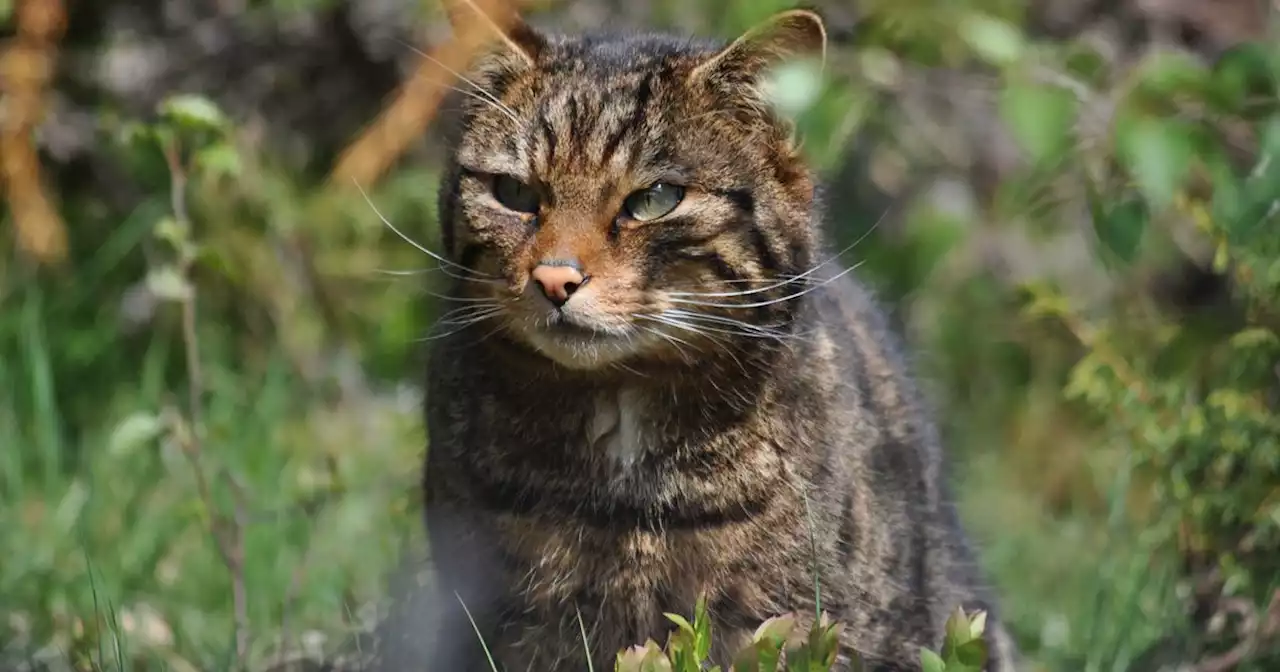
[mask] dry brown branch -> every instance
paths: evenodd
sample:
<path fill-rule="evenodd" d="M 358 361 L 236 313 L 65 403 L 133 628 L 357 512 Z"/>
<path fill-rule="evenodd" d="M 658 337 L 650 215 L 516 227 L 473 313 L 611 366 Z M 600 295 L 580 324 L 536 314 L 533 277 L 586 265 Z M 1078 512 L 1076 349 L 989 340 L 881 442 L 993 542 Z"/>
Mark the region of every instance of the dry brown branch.
<path fill-rule="evenodd" d="M 65 9 L 61 0 L 19 0 L 16 9 L 17 34 L 8 43 L 0 60 L 0 88 L 3 92 L 3 105 L 0 111 L 0 175 L 3 179 L 6 197 L 12 214 L 19 247 L 39 261 L 47 263 L 61 261 L 66 253 L 67 235 L 64 223 L 45 190 L 33 137 L 44 111 L 44 93 L 54 74 L 57 44 L 66 27 Z"/>
<path fill-rule="evenodd" d="M 516 5 L 520 0 L 442 0 L 449 5 L 448 10 L 453 19 L 455 31 L 451 39 L 433 49 L 411 78 L 398 89 L 391 102 L 365 131 L 342 152 L 330 177 L 331 184 L 345 188 L 355 183 L 371 185 L 403 154 L 412 142 L 422 136 L 456 77 L 454 73 L 464 70 L 472 58 L 486 43 L 498 37 L 493 26 L 503 29 L 513 24 L 518 16 Z M 492 21 L 485 21 L 481 14 Z"/>

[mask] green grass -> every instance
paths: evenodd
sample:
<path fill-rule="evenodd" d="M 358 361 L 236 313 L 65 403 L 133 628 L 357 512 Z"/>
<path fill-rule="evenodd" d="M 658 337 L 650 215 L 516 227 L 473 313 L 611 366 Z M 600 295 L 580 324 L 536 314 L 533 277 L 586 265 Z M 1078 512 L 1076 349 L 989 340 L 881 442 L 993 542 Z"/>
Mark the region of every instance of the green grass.
<path fill-rule="evenodd" d="M 260 661 L 286 637 L 314 631 L 333 638 L 351 627 L 344 614 L 364 609 L 381 595 L 382 579 L 404 551 L 421 543 L 415 490 L 423 438 L 416 407 L 396 388 L 366 390 L 324 401 L 288 370 L 280 353 L 268 353 L 261 368 L 206 360 L 205 435 L 197 461 L 185 454 L 180 442 L 158 427 L 158 418 L 177 409 L 164 369 L 177 345 L 157 336 L 142 350 L 133 375 L 107 381 L 55 375 L 54 352 L 70 340 L 44 321 L 41 291 L 31 287 L 8 300 L 24 304 L 0 317 L 7 352 L 19 351 L 0 372 L 0 389 L 6 390 L 0 428 L 6 439 L 4 488 L 0 500 L 0 593 L 7 625 L 0 637 L 10 648 L 63 650 L 76 660 L 119 663 L 125 652 L 189 661 L 198 670 L 225 656 L 235 637 L 230 599 L 233 579 L 213 537 L 212 519 L 240 516 L 244 561 L 241 569 L 252 658 Z M 58 413 L 63 399 L 84 395 L 95 400 L 87 412 L 99 421 L 90 427 L 69 426 Z M 209 500 L 202 499 L 197 483 L 202 476 L 211 482 Z"/>

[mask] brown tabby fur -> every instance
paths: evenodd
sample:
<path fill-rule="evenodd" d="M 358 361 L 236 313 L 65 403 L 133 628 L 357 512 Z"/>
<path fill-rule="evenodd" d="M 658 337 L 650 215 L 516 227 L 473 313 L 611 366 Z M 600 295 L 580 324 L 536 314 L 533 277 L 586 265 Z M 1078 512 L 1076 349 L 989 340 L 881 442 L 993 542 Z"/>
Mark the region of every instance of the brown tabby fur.
<path fill-rule="evenodd" d="M 944 488 L 937 432 L 920 403 L 883 317 L 864 288 L 827 265 L 805 276 L 824 259 L 814 181 L 784 123 L 762 102 L 756 82 L 766 67 L 789 55 L 819 53 L 826 41 L 820 18 L 806 11 L 785 12 L 730 46 L 659 35 L 550 37 L 518 23 L 469 76 L 484 93 L 471 98 L 440 201 L 446 262 L 459 308 L 433 338 L 426 410 L 430 441 L 424 481 L 428 527 L 440 582 L 465 602 L 501 670 L 544 672 L 586 669 L 580 613 L 596 670 L 612 670 L 616 651 L 652 638 L 663 643 L 671 626 L 662 612 L 688 613 L 700 595 L 707 595 L 722 665 L 764 618 L 788 612 L 814 613 L 814 571 L 820 578 L 822 609 L 847 625 L 845 642 L 880 670 L 919 669 L 919 648 L 939 646 L 947 613 L 957 606 L 989 608 Z M 470 623 L 460 616 L 438 630 L 432 670 L 489 670 Z M 530 269 L 544 260 L 577 263 L 589 279 L 560 311 L 532 287 Z M 653 222 L 631 221 L 621 210 L 626 195 L 660 181 L 684 185 L 687 195 L 672 213 Z M 542 195 L 537 215 L 506 210 L 490 192 L 495 174 L 513 175 Z M 991 614 L 994 669 L 1010 670 L 1011 649 L 995 614 Z"/>

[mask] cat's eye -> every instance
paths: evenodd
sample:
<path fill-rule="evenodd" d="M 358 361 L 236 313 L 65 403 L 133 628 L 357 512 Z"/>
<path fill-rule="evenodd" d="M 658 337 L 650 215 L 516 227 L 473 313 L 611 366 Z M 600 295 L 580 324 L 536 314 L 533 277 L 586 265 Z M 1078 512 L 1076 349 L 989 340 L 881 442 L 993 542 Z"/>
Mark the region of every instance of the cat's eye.
<path fill-rule="evenodd" d="M 684 187 L 668 183 L 656 183 L 650 187 L 634 192 L 625 199 L 624 204 L 625 214 L 629 217 L 638 221 L 650 221 L 666 215 L 673 211 L 682 201 L 684 197 Z"/>
<path fill-rule="evenodd" d="M 500 204 L 509 209 L 524 213 L 537 213 L 540 205 L 540 198 L 538 192 L 533 188 L 508 175 L 495 175 L 493 179 L 492 188 L 493 195 Z"/>

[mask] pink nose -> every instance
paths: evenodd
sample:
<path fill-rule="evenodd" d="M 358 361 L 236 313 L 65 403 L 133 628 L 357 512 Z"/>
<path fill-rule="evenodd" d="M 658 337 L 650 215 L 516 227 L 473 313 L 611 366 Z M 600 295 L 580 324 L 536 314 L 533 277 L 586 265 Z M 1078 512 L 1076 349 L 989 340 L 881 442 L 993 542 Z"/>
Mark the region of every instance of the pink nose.
<path fill-rule="evenodd" d="M 541 263 L 531 271 L 531 279 L 536 283 L 547 298 L 558 307 L 563 305 L 586 281 L 586 277 L 575 265 L 559 262 L 557 263 Z"/>

